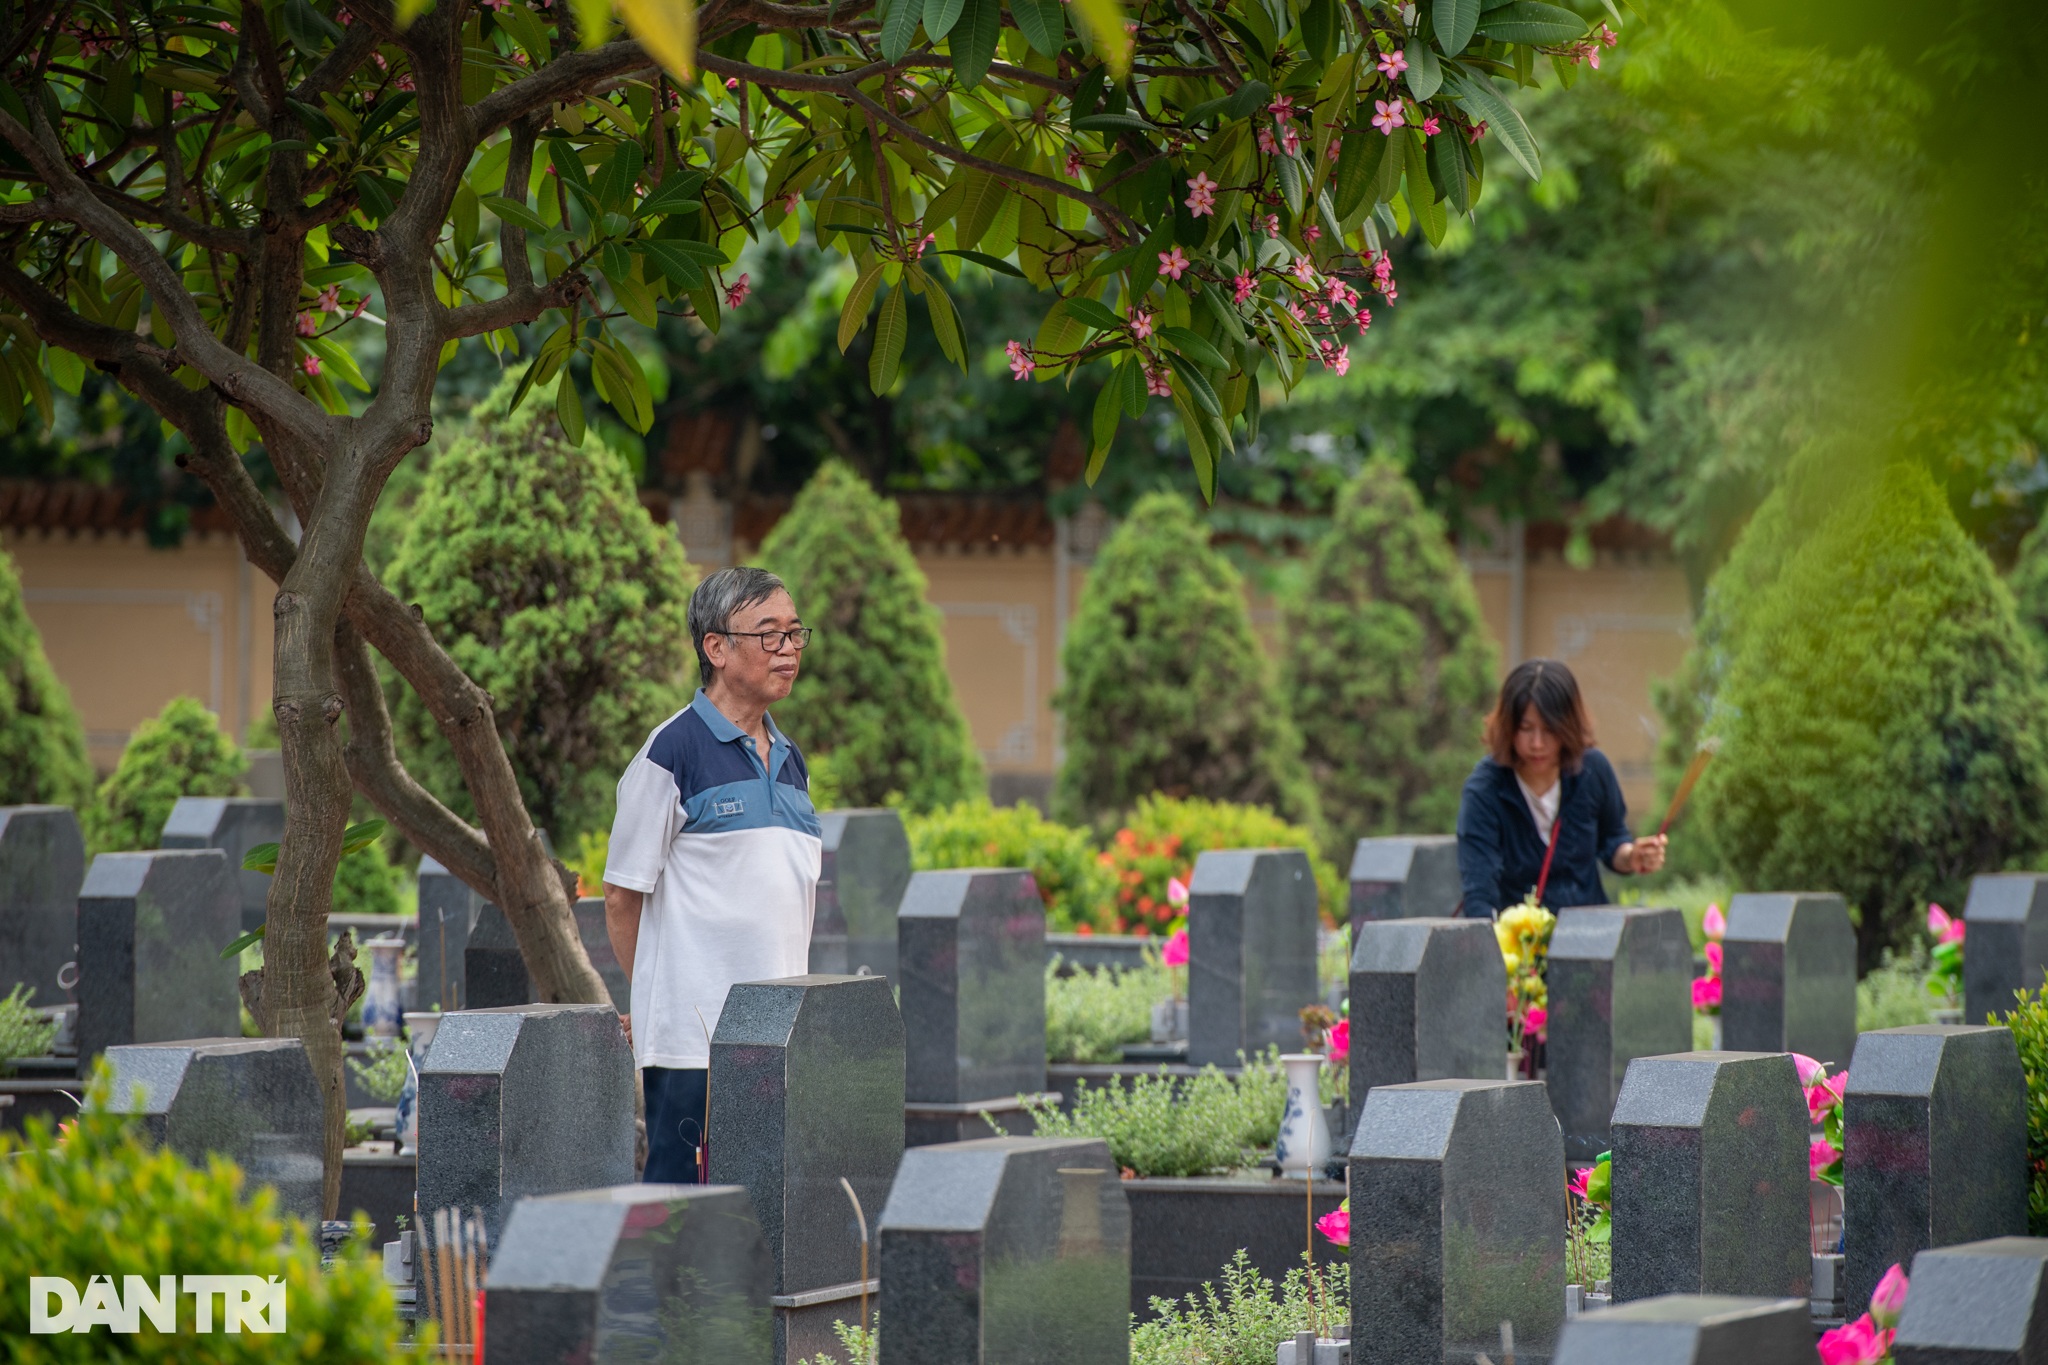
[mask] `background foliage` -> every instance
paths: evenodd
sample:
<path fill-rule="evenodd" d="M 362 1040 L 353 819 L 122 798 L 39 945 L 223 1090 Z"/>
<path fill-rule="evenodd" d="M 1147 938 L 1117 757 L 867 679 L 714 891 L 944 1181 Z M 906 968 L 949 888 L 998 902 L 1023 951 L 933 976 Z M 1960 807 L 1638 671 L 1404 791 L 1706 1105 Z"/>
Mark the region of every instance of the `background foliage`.
<path fill-rule="evenodd" d="M 11 559 L 0 550 L 0 804 L 53 804 L 82 806 L 90 796 L 94 779 L 86 753 L 85 735 L 66 690 L 50 666 L 38 632 L 23 606 L 21 587 Z"/>
<path fill-rule="evenodd" d="M 157 848 L 161 830 L 177 800 L 183 796 L 220 797 L 246 794 L 241 781 L 248 764 L 237 744 L 221 728 L 217 718 L 193 697 L 174 697 L 157 716 L 140 724 L 132 735 L 113 773 L 100 784 L 94 803 L 80 811 L 90 853 Z"/>
<path fill-rule="evenodd" d="M 966 867 L 1021 867 L 1030 871 L 1046 904 L 1048 932 L 1071 932 L 1083 928 L 1106 932 L 1114 930 L 1112 875 L 1098 857 L 1086 831 L 1048 821 L 1030 804 L 994 808 L 985 798 L 971 798 L 925 814 L 906 812 L 905 820 L 914 870 Z"/>

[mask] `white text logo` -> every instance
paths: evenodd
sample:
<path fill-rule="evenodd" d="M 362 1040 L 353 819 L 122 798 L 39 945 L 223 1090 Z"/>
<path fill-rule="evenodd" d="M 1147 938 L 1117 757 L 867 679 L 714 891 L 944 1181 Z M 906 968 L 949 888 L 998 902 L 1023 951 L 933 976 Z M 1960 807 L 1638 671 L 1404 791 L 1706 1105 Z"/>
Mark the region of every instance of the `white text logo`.
<path fill-rule="evenodd" d="M 117 1333 L 138 1333 L 145 1318 L 159 1333 L 178 1332 L 180 1293 L 193 1298 L 193 1331 L 270 1334 L 286 1331 L 286 1286 L 281 1278 L 246 1275 L 125 1276 L 118 1291 L 110 1276 L 93 1276 L 82 1291 L 67 1277 L 30 1277 L 30 1326 L 32 1334 L 81 1333 L 103 1326 Z"/>

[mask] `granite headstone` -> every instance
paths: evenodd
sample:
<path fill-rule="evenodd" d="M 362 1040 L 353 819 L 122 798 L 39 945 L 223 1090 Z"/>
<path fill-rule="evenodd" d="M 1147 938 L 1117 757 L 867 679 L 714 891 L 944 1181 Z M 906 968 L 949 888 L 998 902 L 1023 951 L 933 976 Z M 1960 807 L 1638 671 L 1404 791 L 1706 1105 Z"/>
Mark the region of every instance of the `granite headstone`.
<path fill-rule="evenodd" d="M 1306 853 L 1299 849 L 1208 850 L 1198 855 L 1191 879 L 1188 917 L 1189 971 L 1189 1062 L 1193 1065 L 1237 1066 L 1240 1052 L 1249 1057 L 1273 1045 L 1288 1053 L 1299 1049 L 1302 1041 L 1299 1010 L 1317 1001 L 1317 888 Z"/>
<path fill-rule="evenodd" d="M 221 959 L 220 952 L 242 932 L 237 886 L 224 852 L 211 849 L 98 854 L 88 869 L 77 903 L 78 983 L 78 1048 L 82 1066 L 111 1045 L 236 1036 L 240 1030 L 237 962 Z"/>
<path fill-rule="evenodd" d="M 138 1115 L 153 1140 L 194 1164 L 203 1165 L 209 1153 L 224 1155 L 242 1168 L 252 1182 L 276 1187 L 281 1211 L 317 1221 L 322 1215 L 324 1102 L 301 1039 L 218 1037 L 109 1047 L 105 1056 L 113 1072 L 107 1112 Z"/>
<path fill-rule="evenodd" d="M 1100 1140 L 1002 1137 L 908 1149 L 879 1220 L 881 1365 L 1122 1365 L 1129 1360 L 1130 1221 L 1127 1200 L 1106 1144 Z"/>
<path fill-rule="evenodd" d="M 913 1112 L 906 1129 L 911 1144 L 949 1140 L 971 1121 L 976 1103 L 1042 1093 L 1045 1088 L 1044 906 L 1031 873 L 1015 869 L 921 871 L 912 876 L 898 918 L 901 1016 L 906 1035 L 906 1100 Z M 959 1116 L 948 1116 L 947 1106 L 960 1108 Z"/>
<path fill-rule="evenodd" d="M 1892 1347 L 1895 1365 L 2043 1365 L 2048 1362 L 2048 1239 L 2012 1236 L 1919 1252 L 1910 1266 L 1910 1287 Z"/>
<path fill-rule="evenodd" d="M 1805 1300 L 1674 1294 L 1636 1301 L 1595 1313 L 1584 1313 L 1567 1325 L 1553 1365 L 1815 1365 L 1814 1335 Z"/>
<path fill-rule="evenodd" d="M 1973 878 L 1964 914 L 1968 938 L 1963 962 L 1965 1023 L 1986 1024 L 1991 1014 L 2012 1011 L 2015 992 L 2041 990 L 2048 967 L 2048 873 L 1981 874 Z"/>
<path fill-rule="evenodd" d="M 1635 1058 L 1688 1051 L 1691 1046 L 1691 945 L 1679 910 L 1605 906 L 1563 909 L 1559 914 L 1550 946 L 1547 973 L 1549 1012 L 1547 1047 L 1548 1087 L 1563 1130 L 1567 1160 L 1589 1161 L 1608 1148 L 1608 1124 L 1629 1065 Z"/>
<path fill-rule="evenodd" d="M 1839 1070 L 1847 1065 L 1856 1037 L 1856 935 L 1843 897 L 1832 893 L 1737 894 L 1730 902 L 1723 945 L 1722 1045 L 1729 1050 L 1801 1053 Z"/>
<path fill-rule="evenodd" d="M 514 931 L 503 911 L 496 904 L 484 903 L 468 936 L 463 955 L 463 975 L 466 1009 L 490 1009 L 533 1003 L 533 988 Z"/>
<path fill-rule="evenodd" d="M 1501 1322 L 1513 1322 L 1515 1360 L 1537 1365 L 1550 1360 L 1564 1314 L 1565 1194 L 1560 1130 L 1540 1082 L 1451 1079 L 1378 1087 L 1365 1096 L 1349 1157 L 1352 1358 L 1356 1365 L 1446 1365 L 1499 1349 Z"/>
<path fill-rule="evenodd" d="M 775 1316 L 775 1360 L 805 1360 L 836 1349 L 833 1319 L 857 1320 L 862 1284 L 859 1217 L 840 1180 L 850 1183 L 868 1217 L 881 1210 L 904 1150 L 905 1031 L 888 980 L 882 976 L 809 976 L 733 985 L 720 1014 L 710 1048 L 710 1180 L 745 1187 L 770 1252 L 776 1296 L 804 1299 L 802 1307 L 778 1307 Z"/>
<path fill-rule="evenodd" d="M 2013 1033 L 2003 1026 L 1917 1026 L 1865 1032 L 1858 1039 L 1844 1094 L 1844 1268 L 1847 1311 L 1852 1317 L 1863 1312 L 1877 1283 L 1892 1264 L 1907 1265 L 1920 1250 L 2026 1233 L 2028 1196 L 2027 1087 Z"/>
<path fill-rule="evenodd" d="M 1355 925 L 1356 943 L 1350 966 L 1350 1094 L 1359 1101 L 1375 1086 L 1462 1077 L 1490 1079 L 1502 1073 L 1506 974 L 1493 927 L 1488 921 L 1445 918 L 1365 920 Z"/>
<path fill-rule="evenodd" d="M 1355 938 L 1362 924 L 1370 921 L 1418 917 L 1435 918 L 1456 916 L 1463 900 L 1462 884 L 1457 863 L 1457 842 L 1454 835 L 1360 838 L 1356 843 L 1349 873 L 1349 916 Z"/>
<path fill-rule="evenodd" d="M 468 1008 L 464 966 L 469 940 L 486 900 L 431 856 L 423 856 L 418 867 L 417 1008 L 423 1011 L 438 1009 L 451 1012 Z"/>
<path fill-rule="evenodd" d="M 614 1008 L 602 1005 L 530 1005 L 444 1015 L 419 1070 L 418 1120 L 419 1172 L 418 1205 L 423 1217 L 441 1208 L 481 1208 L 493 1244 L 511 1203 L 521 1197 L 628 1183 L 635 1177 L 634 1062 Z"/>
<path fill-rule="evenodd" d="M 630 1014 L 630 982 L 617 958 L 606 921 L 603 897 L 581 897 L 575 902 L 574 913 L 579 936 L 592 965 L 606 985 L 612 1003 L 621 1014 Z"/>
<path fill-rule="evenodd" d="M 46 1007 L 63 1003 L 70 994 L 58 984 L 58 970 L 75 956 L 77 901 L 85 870 L 83 843 L 76 815 L 68 806 L 17 806 L 0 808 L 0 997 L 22 984 L 32 990 L 31 1003 Z"/>
<path fill-rule="evenodd" d="M 1637 1058 L 1629 1067 L 1612 1119 L 1612 1294 L 1617 1303 L 1671 1294 L 1722 1294 L 1776 1299 L 1811 1295 L 1812 1271 L 1809 1225 L 1808 1110 L 1793 1060 L 1785 1053 L 1741 1053 L 1722 1051 Z"/>
<path fill-rule="evenodd" d="M 771 1355 L 769 1309 L 773 1277 L 768 1251 L 746 1192 L 733 1186 L 626 1185 L 519 1199 L 493 1255 L 484 1288 L 490 1365 L 634 1365 L 658 1361 L 668 1365 L 768 1365 Z"/>
<path fill-rule="evenodd" d="M 163 827 L 158 846 L 167 849 L 222 849 L 237 882 L 241 932 L 248 932 L 265 923 L 272 875 L 241 868 L 245 854 L 254 846 L 282 840 L 285 818 L 283 801 L 253 798 L 203 797 L 179 797 Z"/>
<path fill-rule="evenodd" d="M 911 876 L 909 844 L 901 816 L 894 808 L 829 810 L 820 813 L 823 846 L 809 963 L 811 973 L 895 976 L 898 948 L 897 914 Z"/>

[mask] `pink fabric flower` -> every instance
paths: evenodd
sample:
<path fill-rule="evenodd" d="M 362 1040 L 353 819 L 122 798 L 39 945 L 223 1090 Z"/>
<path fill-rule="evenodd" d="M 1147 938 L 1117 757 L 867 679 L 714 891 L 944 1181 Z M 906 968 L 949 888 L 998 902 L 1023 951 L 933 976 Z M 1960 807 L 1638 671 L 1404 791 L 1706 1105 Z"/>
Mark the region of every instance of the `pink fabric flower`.
<path fill-rule="evenodd" d="M 1568 1191 L 1582 1200 L 1590 1203 L 1590 1180 L 1594 1170 L 1594 1166 L 1584 1166 L 1573 1170 L 1568 1179 Z"/>
<path fill-rule="evenodd" d="M 1348 1210 L 1340 1208 L 1317 1220 L 1315 1225 L 1318 1232 L 1335 1245 L 1348 1247 L 1350 1243 L 1350 1218 Z"/>
<path fill-rule="evenodd" d="M 1952 917 L 1938 904 L 1930 902 L 1927 911 L 1927 922 L 1930 933 L 1934 935 L 1938 943 L 1961 942 L 1965 939 L 1966 921 Z"/>
<path fill-rule="evenodd" d="M 1842 1102 L 1846 1083 L 1846 1073 L 1838 1076 L 1821 1079 L 1806 1090 L 1810 1121 L 1817 1125 L 1823 1122 L 1831 1109 Z"/>
<path fill-rule="evenodd" d="M 1171 397 L 1172 393 L 1169 373 L 1163 368 L 1148 368 L 1145 373 L 1148 396 Z"/>
<path fill-rule="evenodd" d="M 1823 1135 L 1810 1139 L 1809 1164 L 1810 1178 L 1817 1181 L 1821 1179 L 1824 1172 L 1842 1156 L 1842 1152 Z"/>
<path fill-rule="evenodd" d="M 308 354 L 301 360 L 300 367 L 307 376 L 315 377 L 321 374 L 321 362 L 318 356 Z"/>
<path fill-rule="evenodd" d="M 1866 1315 L 1823 1334 L 1816 1344 L 1821 1365 L 1876 1365 L 1889 1354 L 1892 1333 L 1877 1327 L 1870 1316 Z"/>
<path fill-rule="evenodd" d="M 1825 1064 L 1805 1054 L 1791 1053 L 1800 1082 L 1803 1087 L 1811 1086 L 1825 1074 L 1826 1068 Z"/>
<path fill-rule="evenodd" d="M 1377 69 L 1379 73 L 1388 76 L 1390 80 L 1399 76 L 1407 70 L 1409 65 L 1404 51 L 1397 49 L 1391 52 L 1381 54 L 1377 61 Z"/>
<path fill-rule="evenodd" d="M 1428 115 L 1422 123 L 1422 130 L 1426 138 L 1434 136 L 1440 132 L 1441 125 L 1437 115 Z"/>
<path fill-rule="evenodd" d="M 1342 1062 L 1348 1059 L 1350 1024 L 1349 1019 L 1339 1021 L 1328 1030 L 1326 1036 L 1326 1055 L 1331 1062 Z"/>
<path fill-rule="evenodd" d="M 1190 897 L 1189 887 L 1176 877 L 1170 877 L 1167 886 L 1167 899 L 1169 904 L 1177 907 L 1186 905 Z"/>
<path fill-rule="evenodd" d="M 1726 930 L 1726 920 L 1717 903 L 1710 903 L 1703 918 L 1703 935 L 1710 940 L 1719 940 L 1724 937 Z"/>
<path fill-rule="evenodd" d="M 1397 98 L 1393 101 L 1375 100 L 1375 113 L 1371 121 L 1372 126 L 1388 136 L 1405 125 L 1406 120 L 1405 109 Z"/>
<path fill-rule="evenodd" d="M 1241 305 L 1251 297 L 1256 288 L 1256 281 L 1250 273 L 1241 273 L 1233 279 L 1233 289 L 1234 303 Z"/>
<path fill-rule="evenodd" d="M 1722 983 L 1718 977 L 1709 976 L 1695 979 L 1692 984 L 1692 1002 L 1695 1012 L 1720 1006 L 1722 999 Z"/>
<path fill-rule="evenodd" d="M 1718 977 L 1722 974 L 1724 953 L 1722 943 L 1709 941 L 1705 947 L 1705 956 L 1709 966 L 1710 974 Z"/>
<path fill-rule="evenodd" d="M 1027 379 L 1035 370 L 1036 362 L 1027 344 L 1014 340 L 1006 341 L 1005 347 L 1010 369 L 1015 379 L 1021 381 Z"/>
<path fill-rule="evenodd" d="M 1209 178 L 1205 172 L 1198 172 L 1197 176 L 1188 182 L 1189 194 L 1184 202 L 1194 217 L 1210 216 L 1214 214 L 1215 195 L 1220 183 Z"/>
<path fill-rule="evenodd" d="M 1159 273 L 1173 280 L 1178 281 L 1191 263 L 1180 246 L 1176 245 L 1170 251 L 1158 253 Z"/>
<path fill-rule="evenodd" d="M 1184 926 L 1169 937 L 1162 949 L 1162 964 L 1168 967 L 1186 966 L 1189 959 L 1189 948 L 1188 931 Z"/>
<path fill-rule="evenodd" d="M 728 308 L 736 309 L 744 304 L 750 292 L 751 287 L 748 273 L 743 272 L 725 292 L 725 303 Z"/>
<path fill-rule="evenodd" d="M 1869 1316 L 1877 1326 L 1888 1329 L 1896 1327 L 1906 1302 L 1909 1284 L 1908 1279 L 1899 1264 L 1894 1263 L 1885 1274 L 1872 1294 L 1869 1306 Z"/>

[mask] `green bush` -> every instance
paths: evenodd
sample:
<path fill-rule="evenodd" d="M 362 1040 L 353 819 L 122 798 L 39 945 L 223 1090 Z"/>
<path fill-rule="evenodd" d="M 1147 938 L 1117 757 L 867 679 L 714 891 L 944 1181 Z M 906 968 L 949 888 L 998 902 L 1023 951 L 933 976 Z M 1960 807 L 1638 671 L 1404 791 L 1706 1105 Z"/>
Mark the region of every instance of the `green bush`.
<path fill-rule="evenodd" d="M 84 807 L 92 796 L 93 774 L 87 755 L 85 734 L 66 690 L 47 660 L 39 634 L 24 608 L 19 581 L 10 558 L 0 550 L 0 805 L 54 804 Z"/>
<path fill-rule="evenodd" d="M 1144 1177 L 1180 1177 L 1224 1172 L 1250 1163 L 1259 1149 L 1271 1147 L 1276 1139 L 1286 1098 L 1286 1079 L 1275 1048 L 1245 1062 L 1236 1079 L 1209 1065 L 1190 1078 L 1175 1078 L 1161 1072 L 1133 1077 L 1128 1087 L 1113 1082 L 1101 1087 L 1077 1080 L 1072 1110 L 1063 1112 L 1054 1104 L 1034 1105 L 1038 1136 L 1103 1138 L 1118 1165 Z"/>
<path fill-rule="evenodd" d="M 1471 583 L 1440 518 L 1426 508 L 1401 468 L 1388 458 L 1369 459 L 1337 498 L 1331 528 L 1311 552 L 1304 588 L 1288 602 L 1284 618 L 1286 697 L 1307 745 L 1307 764 L 1330 836 L 1328 856 L 1344 860 L 1357 837 L 1413 833 L 1449 833 L 1454 829 L 1463 781 L 1481 745 L 1484 716 L 1496 687 L 1498 662 Z"/>
<path fill-rule="evenodd" d="M 1888 948 L 1881 954 L 1880 965 L 1864 975 L 1857 985 L 1856 1025 L 1859 1032 L 1929 1023 L 1936 1002 L 1926 988 L 1929 964 L 1925 946 L 1916 942 L 1904 956 Z"/>
<path fill-rule="evenodd" d="M 2018 993 L 2017 1008 L 1997 1019 L 2013 1029 L 2027 1083 L 2028 1154 L 2030 1177 L 2029 1210 L 2029 1234 L 2036 1237 L 2048 1236 L 2048 982 L 2042 988 Z"/>
<path fill-rule="evenodd" d="M 1202 851 L 1249 848 L 1302 848 L 1308 855 L 1316 882 L 1320 910 L 1326 922 L 1339 923 L 1348 918 L 1348 889 L 1333 863 L 1321 853 L 1310 829 L 1285 820 L 1266 807 L 1156 794 L 1139 799 L 1101 857 L 1111 872 L 1115 889 L 1117 918 L 1124 931 L 1157 932 L 1186 913 L 1168 902 L 1168 879 L 1177 878 L 1186 884 Z"/>
<path fill-rule="evenodd" d="M 2040 653 L 2018 624 L 2010 593 L 1960 527 L 1924 468 L 1899 465 L 1843 504 L 1789 560 L 1775 585 L 1756 604 L 1721 693 L 1717 726 L 1723 745 L 1698 789 L 1699 813 L 1739 884 L 1762 887 L 1817 886 L 1839 890 L 1860 910 L 1859 949 L 1865 967 L 1876 965 L 1882 948 L 1910 940 L 1917 909 L 1930 899 L 1959 904 L 1972 874 L 2002 868 L 2040 849 L 2048 816 L 2048 688 Z"/>
<path fill-rule="evenodd" d="M 1222 1272 L 1222 1291 L 1209 1282 L 1179 1303 L 1154 1296 L 1150 1301 L 1153 1318 L 1133 1324 L 1130 1365 L 1271 1365 L 1279 1345 L 1305 1330 L 1330 1339 L 1344 1334 L 1350 1307 L 1350 1265 L 1341 1261 L 1313 1268 L 1306 1264 L 1291 1269 L 1278 1287 L 1250 1263 L 1248 1251 L 1240 1248 Z"/>
<path fill-rule="evenodd" d="M 55 1033 L 55 1024 L 44 1021 L 33 1006 L 33 990 L 22 984 L 16 984 L 0 1002 L 0 1076 L 12 1075 L 14 1058 L 42 1057 L 48 1052 Z"/>
<path fill-rule="evenodd" d="M 1301 741 L 1273 685 L 1273 670 L 1252 628 L 1240 575 L 1210 546 L 1208 529 L 1183 497 L 1157 492 L 1142 498 L 1105 544 L 1087 578 L 1062 653 L 1064 679 L 1053 701 L 1065 720 L 1064 758 L 1053 795 L 1055 817 L 1108 830 L 1151 792 L 1265 806 L 1313 830 L 1318 824 L 1317 802 L 1301 758 Z"/>
<path fill-rule="evenodd" d="M 914 870 L 977 867 L 1023 867 L 1032 872 L 1046 904 L 1048 931 L 1070 932 L 1083 927 L 1106 931 L 1113 927 L 1114 878 L 1101 862 L 1086 832 L 1047 820 L 1033 807 L 1024 803 L 1000 808 L 977 796 L 925 814 L 904 813 Z"/>
<path fill-rule="evenodd" d="M 913 811 L 929 810 L 971 798 L 985 790 L 984 769 L 946 671 L 940 612 L 927 602 L 927 584 L 899 530 L 899 510 L 842 461 L 834 460 L 822 465 L 760 547 L 759 562 L 783 578 L 804 621 L 817 630 L 791 697 L 775 710 L 778 723 L 809 754 L 827 755 L 838 801 L 855 807 L 899 801 Z"/>
<path fill-rule="evenodd" d="M 2043 519 L 2024 539 L 2007 581 L 2014 595 L 2019 619 L 2041 649 L 2048 655 L 2048 519 Z"/>
<path fill-rule="evenodd" d="M 565 439 L 550 405 L 530 400 L 508 416 L 505 409 L 519 376 L 515 371 L 476 409 L 448 448 L 435 455 L 385 579 L 395 593 L 417 606 L 438 642 L 493 700 L 497 726 L 534 819 L 565 849 L 584 831 L 610 826 L 618 777 L 654 725 L 689 701 L 694 670 L 685 609 L 696 578 L 675 538 L 655 525 L 639 501 L 626 460 L 591 436 L 579 446 Z M 396 680 L 389 689 L 400 754 L 421 784 L 464 816 L 474 812 L 453 755 L 424 701 Z"/>
<path fill-rule="evenodd" d="M 335 913 L 397 915 L 403 908 L 399 891 L 404 874 L 390 862 L 383 840 L 379 839 L 354 854 L 343 858 L 338 865 L 334 885 L 332 907 Z"/>
<path fill-rule="evenodd" d="M 162 828 L 180 796 L 220 797 L 242 795 L 246 760 L 232 738 L 221 728 L 216 717 L 191 696 L 173 698 L 158 716 L 141 724 L 132 735 L 114 772 L 101 784 L 95 802 L 83 812 L 86 841 L 91 852 L 147 849 L 158 846 Z"/>
<path fill-rule="evenodd" d="M 12 1359 L 40 1362 L 187 1361 L 234 1362 L 320 1361 L 324 1365 L 385 1365 L 398 1358 L 398 1321 L 378 1260 L 361 1254 L 343 1254 L 324 1272 L 312 1237 L 302 1222 L 279 1215 L 273 1189 L 247 1186 L 242 1171 L 218 1156 L 201 1169 L 149 1144 L 136 1123 L 103 1110 L 110 1082 L 103 1066 L 88 1093 L 87 1108 L 57 1138 L 43 1119 L 31 1120 L 25 1133 L 0 1133 L 0 1269 L 0 1340 L 14 1343 Z M 247 1274 L 284 1279 L 288 1330 L 279 1336 L 221 1333 L 195 1335 L 193 1299 L 179 1296 L 180 1335 L 159 1334 L 145 1320 L 139 1333 L 118 1335 L 102 1330 L 30 1337 L 27 1285 L 30 1276 L 64 1276 L 83 1289 L 91 1276 L 145 1276 Z"/>
<path fill-rule="evenodd" d="M 1123 1045 L 1149 1041 L 1153 1005 L 1174 995 L 1176 974 L 1184 997 L 1186 987 L 1184 968 L 1173 972 L 1159 964 L 1156 955 L 1148 954 L 1143 967 L 1131 970 L 1081 969 L 1061 976 L 1059 958 L 1048 964 L 1046 979 L 1046 1048 L 1048 1061 L 1071 1063 L 1111 1063 L 1121 1061 Z"/>

